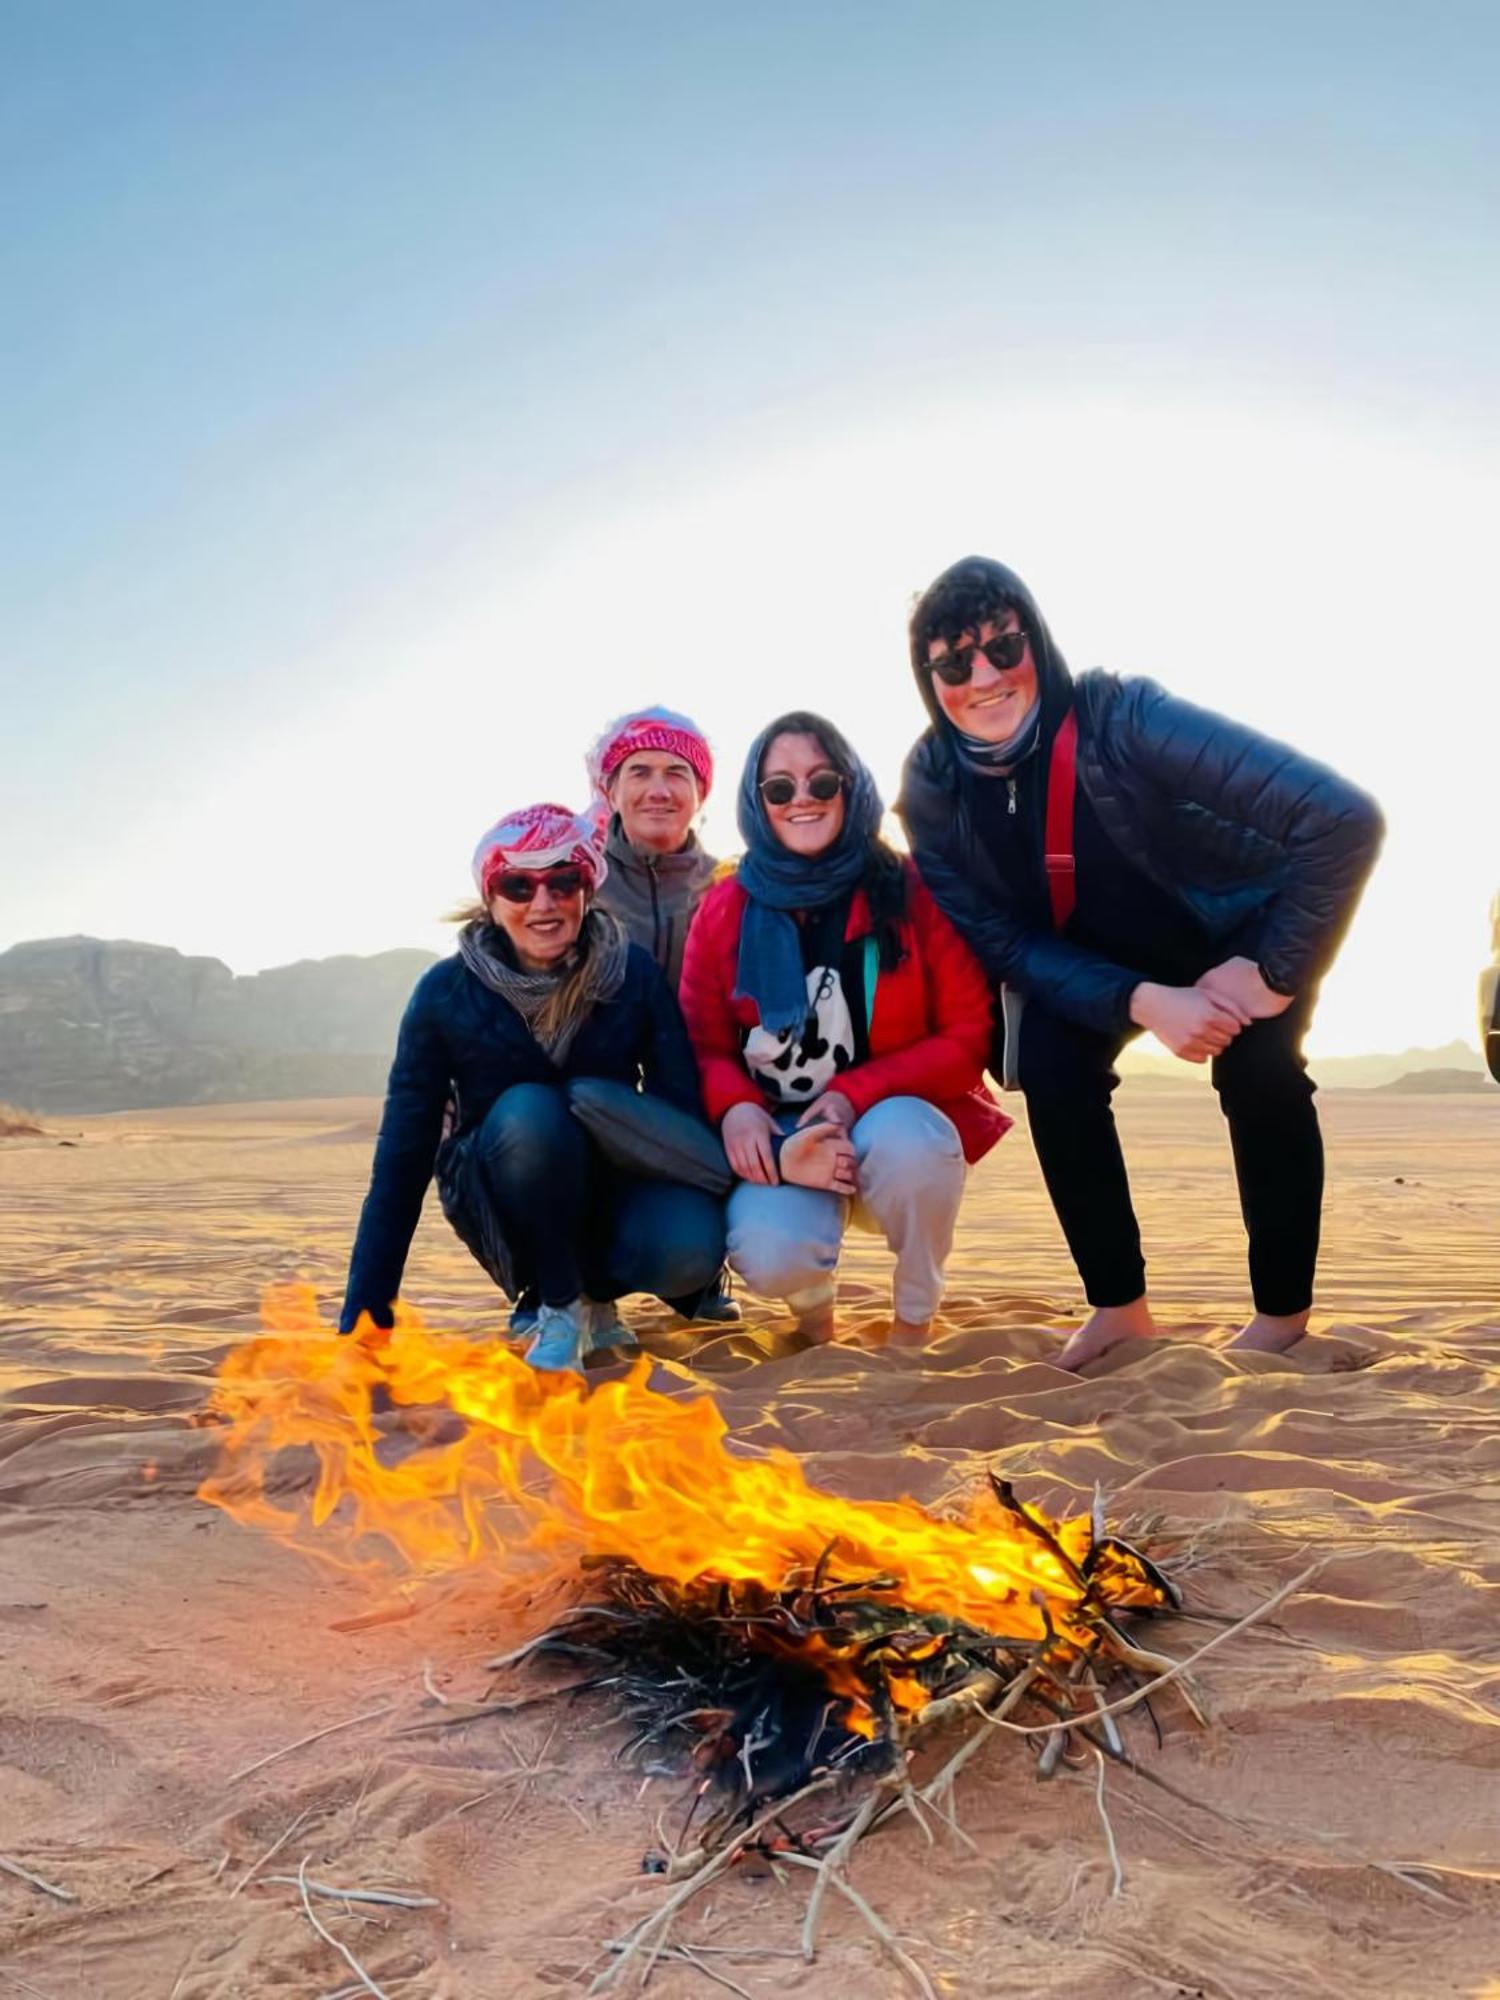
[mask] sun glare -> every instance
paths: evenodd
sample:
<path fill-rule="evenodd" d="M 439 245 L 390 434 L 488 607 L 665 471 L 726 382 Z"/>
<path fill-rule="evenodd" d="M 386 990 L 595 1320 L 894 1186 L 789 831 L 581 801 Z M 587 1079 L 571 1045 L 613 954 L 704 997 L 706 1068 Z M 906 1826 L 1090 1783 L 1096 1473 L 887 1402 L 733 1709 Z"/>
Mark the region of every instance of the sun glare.
<path fill-rule="evenodd" d="M 199 928 L 183 947 L 220 952 L 239 969 L 311 955 L 445 942 L 435 915 L 460 893 L 473 833 L 504 807 L 543 793 L 582 801 L 584 747 L 603 718 L 655 700 L 693 712 L 714 739 L 721 771 L 704 829 L 711 848 L 732 853 L 738 757 L 768 715 L 793 704 L 825 710 L 849 732 L 893 801 L 904 756 L 925 721 L 906 664 L 902 624 L 912 593 L 959 552 L 997 553 L 1029 580 L 1071 665 L 1142 674 L 1321 756 L 1380 797 L 1390 820 L 1386 852 L 1324 999 L 1310 1044 L 1316 1052 L 1354 1052 L 1473 1036 L 1473 991 L 1497 864 L 1490 828 L 1496 705 L 1483 653 L 1479 536 L 1498 499 L 1479 469 L 1432 443 L 1295 413 L 1159 410 L 1059 399 L 1013 406 L 992 400 L 801 443 L 790 419 L 742 454 L 630 496 L 579 504 L 542 559 L 511 570 L 502 551 L 421 594 L 446 612 L 420 626 L 392 602 L 307 670 L 308 687 L 359 689 L 226 745 L 205 775 L 217 820 L 249 818 L 262 828 L 255 869 L 238 876 L 231 932 L 215 894 L 217 854 L 178 855 L 171 897 Z M 103 875 L 128 910 L 144 897 L 143 852 L 162 832 L 147 826 Z M 142 908 L 129 925 L 147 936 L 182 928 Z M 351 809 L 359 820 L 360 869 L 347 868 Z M 1441 662 L 1442 716 L 1433 714 L 1434 662 Z M 376 775 L 330 784 L 329 771 Z"/>

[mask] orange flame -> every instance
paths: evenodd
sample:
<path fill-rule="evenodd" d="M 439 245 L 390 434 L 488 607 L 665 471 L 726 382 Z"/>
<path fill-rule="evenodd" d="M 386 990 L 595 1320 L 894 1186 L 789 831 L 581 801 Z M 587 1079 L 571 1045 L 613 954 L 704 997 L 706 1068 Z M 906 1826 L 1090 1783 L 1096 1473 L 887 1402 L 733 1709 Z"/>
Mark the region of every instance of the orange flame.
<path fill-rule="evenodd" d="M 616 1557 L 683 1585 L 701 1578 L 756 1581 L 774 1590 L 806 1578 L 833 1545 L 825 1578 L 891 1577 L 904 1604 L 1025 1641 L 1044 1637 L 1043 1602 L 1059 1636 L 1076 1636 L 1070 1614 L 1084 1594 L 1067 1564 L 981 1501 L 960 1519 L 936 1519 L 911 1500 L 851 1502 L 810 1484 L 796 1458 L 779 1448 L 749 1457 L 726 1439 L 727 1424 L 710 1397 L 665 1395 L 647 1386 L 649 1363 L 591 1388 L 575 1376 L 536 1373 L 508 1346 L 430 1330 L 406 1307 L 389 1336 L 368 1327 L 342 1340 L 319 1321 L 312 1287 L 297 1286 L 267 1295 L 264 1336 L 233 1351 L 223 1363 L 209 1412 L 226 1425 L 219 1467 L 200 1487 L 200 1497 L 314 1555 L 344 1567 L 432 1578 L 479 1571 L 507 1598 L 536 1589 L 589 1558 Z M 371 1391 L 381 1387 L 400 1405 L 446 1404 L 466 1421 L 463 1435 L 394 1461 L 371 1415 Z M 315 1485 L 277 1475 L 272 1460 L 285 1447 L 311 1447 L 319 1465 Z M 1090 1546 L 1090 1523 L 1081 1517 L 1053 1526 L 1063 1551 L 1076 1563 Z"/>

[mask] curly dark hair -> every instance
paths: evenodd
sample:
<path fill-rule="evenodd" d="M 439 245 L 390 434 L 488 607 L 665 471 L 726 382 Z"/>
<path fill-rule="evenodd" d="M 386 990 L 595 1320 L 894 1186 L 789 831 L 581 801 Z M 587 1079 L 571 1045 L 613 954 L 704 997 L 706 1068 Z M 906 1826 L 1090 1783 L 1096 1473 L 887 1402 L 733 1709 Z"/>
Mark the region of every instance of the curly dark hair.
<path fill-rule="evenodd" d="M 906 954 L 900 930 L 907 911 L 907 873 L 901 856 L 878 834 L 871 839 L 867 862 L 860 884 L 866 896 L 878 946 L 880 970 L 890 972 L 898 967 Z M 767 747 L 781 734 L 811 734 L 821 744 L 832 767 L 847 781 L 852 781 L 861 761 L 841 731 L 824 717 L 809 711 L 791 711 L 774 719 L 763 734 Z"/>
<path fill-rule="evenodd" d="M 952 648 L 965 631 L 976 632 L 982 623 L 997 619 L 1005 610 L 1015 610 L 1031 637 L 1027 606 L 1016 597 L 1017 578 L 993 560 L 972 555 L 953 564 L 933 581 L 915 601 L 908 621 L 912 667 L 919 677 L 927 670 L 928 652 L 932 640 L 942 639 Z"/>

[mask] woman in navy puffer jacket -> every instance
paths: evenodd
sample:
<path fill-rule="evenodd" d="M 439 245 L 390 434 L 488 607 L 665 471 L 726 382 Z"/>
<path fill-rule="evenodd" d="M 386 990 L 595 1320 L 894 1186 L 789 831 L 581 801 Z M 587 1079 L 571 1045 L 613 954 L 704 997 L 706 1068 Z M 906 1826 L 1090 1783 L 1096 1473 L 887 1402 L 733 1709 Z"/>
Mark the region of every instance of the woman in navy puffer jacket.
<path fill-rule="evenodd" d="M 632 1344 L 612 1302 L 626 1292 L 653 1292 L 689 1308 L 721 1268 L 724 1246 L 722 1203 L 702 1188 L 634 1176 L 608 1164 L 573 1111 L 580 1079 L 605 1079 L 702 1120 L 697 1068 L 675 996 L 658 967 L 592 899 L 605 867 L 596 829 L 559 807 L 539 805 L 498 824 L 480 841 L 473 867 L 484 908 L 464 927 L 456 954 L 422 975 L 403 1018 L 339 1325 L 350 1332 L 363 1314 L 387 1327 L 426 1189 L 435 1169 L 446 1217 L 495 1280 L 513 1298 L 526 1290 L 537 1304 L 514 1331 L 535 1332 L 527 1355 L 535 1367 L 576 1370 L 589 1350 Z M 444 1139 L 445 1114 L 456 1099 L 456 1128 Z"/>
<path fill-rule="evenodd" d="M 1059 1357 L 1076 1368 L 1129 1335 L 1153 1333 L 1139 1235 L 1111 1109 L 1115 1057 L 1129 1036 L 1146 1028 L 1181 1058 L 1211 1064 L 1230 1132 L 1249 1247 L 1255 1313 L 1236 1344 L 1279 1351 L 1301 1338 L 1311 1305 L 1322 1199 L 1322 1142 L 1300 1047 L 1318 992 L 1378 851 L 1384 824 L 1375 801 L 1333 771 L 1266 737 L 1172 697 L 1152 682 L 1091 671 L 1074 682 L 1026 585 L 999 562 L 969 557 L 942 574 L 915 604 L 909 627 L 912 669 L 931 722 L 908 759 L 899 807 L 921 876 L 1003 995 L 1004 1038 L 990 1066 L 1023 1089 L 1043 1174 L 1094 1312 Z"/>

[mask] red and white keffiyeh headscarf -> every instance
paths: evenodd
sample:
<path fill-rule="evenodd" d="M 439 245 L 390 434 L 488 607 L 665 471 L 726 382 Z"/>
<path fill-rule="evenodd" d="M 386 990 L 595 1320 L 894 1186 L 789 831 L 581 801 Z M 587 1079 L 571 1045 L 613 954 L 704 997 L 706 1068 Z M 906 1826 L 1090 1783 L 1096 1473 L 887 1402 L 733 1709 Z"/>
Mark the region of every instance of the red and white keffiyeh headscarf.
<path fill-rule="evenodd" d="M 542 803 L 525 808 L 500 820 L 481 837 L 472 859 L 473 876 L 483 902 L 489 904 L 494 878 L 507 869 L 538 871 L 565 864 L 578 865 L 595 891 L 608 874 L 600 829 L 595 818 L 577 814 L 558 804 Z"/>
<path fill-rule="evenodd" d="M 707 798 L 713 782 L 713 758 L 706 736 L 690 718 L 659 705 L 627 714 L 609 724 L 586 755 L 586 769 L 596 791 L 603 794 L 614 771 L 631 756 L 643 750 L 654 750 L 678 756 L 690 765 L 697 778 L 701 800 Z"/>

